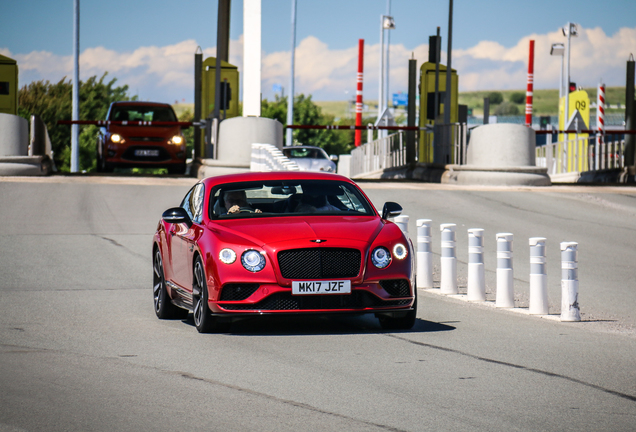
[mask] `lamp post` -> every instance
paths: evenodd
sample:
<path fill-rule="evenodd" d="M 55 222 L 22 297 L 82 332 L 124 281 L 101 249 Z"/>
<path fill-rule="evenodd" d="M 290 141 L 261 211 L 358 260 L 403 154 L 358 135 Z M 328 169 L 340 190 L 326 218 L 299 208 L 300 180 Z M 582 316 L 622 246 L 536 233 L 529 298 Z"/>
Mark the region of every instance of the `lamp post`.
<path fill-rule="evenodd" d="M 378 122 L 382 117 L 382 115 L 386 106 L 388 106 L 388 93 L 385 101 L 385 74 L 388 75 L 388 64 L 384 64 L 388 59 L 388 49 L 387 47 L 386 59 L 384 51 L 385 50 L 384 35 L 384 31 L 387 30 L 395 29 L 395 25 L 393 17 L 386 15 L 381 15 L 380 51 L 380 65 L 379 88 L 378 111 Z M 387 90 L 388 88 L 388 79 L 387 77 L 386 82 Z"/>
<path fill-rule="evenodd" d="M 561 66 L 560 70 L 559 89 L 559 98 L 563 97 L 563 74 L 564 58 L 564 54 L 565 48 L 563 43 L 554 43 L 551 47 L 550 55 L 555 56 L 561 56 Z"/>
<path fill-rule="evenodd" d="M 572 36 L 578 36 L 578 31 L 577 24 L 569 22 L 562 28 L 563 35 L 567 37 L 567 52 L 566 75 L 567 79 L 565 93 L 565 106 L 564 125 L 567 125 L 569 113 L 569 94 L 570 72 L 570 58 L 571 46 L 570 42 Z"/>

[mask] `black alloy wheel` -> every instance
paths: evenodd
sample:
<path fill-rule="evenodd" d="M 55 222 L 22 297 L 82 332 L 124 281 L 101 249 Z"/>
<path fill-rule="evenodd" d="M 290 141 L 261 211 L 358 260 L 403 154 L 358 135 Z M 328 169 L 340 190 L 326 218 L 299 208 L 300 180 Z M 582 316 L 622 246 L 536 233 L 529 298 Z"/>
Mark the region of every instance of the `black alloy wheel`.
<path fill-rule="evenodd" d="M 231 322 L 221 322 L 217 317 L 211 315 L 208 305 L 208 292 L 203 265 L 201 258 L 197 256 L 194 266 L 193 275 L 193 315 L 195 326 L 199 333 L 226 332 L 230 329 Z"/>
<path fill-rule="evenodd" d="M 153 296 L 155 312 L 158 318 L 163 319 L 183 319 L 187 317 L 188 311 L 180 308 L 171 303 L 170 298 L 167 292 L 161 254 L 159 248 L 155 249 L 153 264 Z"/>

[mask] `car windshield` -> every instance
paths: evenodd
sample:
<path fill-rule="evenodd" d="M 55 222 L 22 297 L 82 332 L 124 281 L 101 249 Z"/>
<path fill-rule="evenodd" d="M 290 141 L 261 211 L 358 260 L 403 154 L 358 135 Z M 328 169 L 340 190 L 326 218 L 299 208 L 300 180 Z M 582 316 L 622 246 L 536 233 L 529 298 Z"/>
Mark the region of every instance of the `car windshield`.
<path fill-rule="evenodd" d="M 325 153 L 321 149 L 313 148 L 283 148 L 283 153 L 286 157 L 291 158 L 299 158 L 324 159 L 328 159 Z"/>
<path fill-rule="evenodd" d="M 282 180 L 273 181 L 234 183 L 219 185 L 211 190 L 210 201 L 210 219 L 217 219 L 255 217 L 270 217 L 312 215 L 366 215 L 370 216 L 374 214 L 371 205 L 353 184 L 341 181 L 321 180 Z"/>
<path fill-rule="evenodd" d="M 177 120 L 173 110 L 167 106 L 146 106 L 124 105 L 117 105 L 112 107 L 109 120 L 120 121 L 133 121 L 176 122 Z"/>

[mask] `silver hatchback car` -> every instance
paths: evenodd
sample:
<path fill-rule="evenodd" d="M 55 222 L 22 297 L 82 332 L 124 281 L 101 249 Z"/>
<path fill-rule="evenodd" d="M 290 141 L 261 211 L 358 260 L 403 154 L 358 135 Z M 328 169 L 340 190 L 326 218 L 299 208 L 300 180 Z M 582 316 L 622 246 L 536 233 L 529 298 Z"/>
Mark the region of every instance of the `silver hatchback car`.
<path fill-rule="evenodd" d="M 301 171 L 323 172 L 334 173 L 336 172 L 336 163 L 338 160 L 338 156 L 334 155 L 328 156 L 327 154 L 322 148 L 313 146 L 297 145 L 299 146 L 283 147 L 282 152 L 287 158 L 297 163 Z"/>

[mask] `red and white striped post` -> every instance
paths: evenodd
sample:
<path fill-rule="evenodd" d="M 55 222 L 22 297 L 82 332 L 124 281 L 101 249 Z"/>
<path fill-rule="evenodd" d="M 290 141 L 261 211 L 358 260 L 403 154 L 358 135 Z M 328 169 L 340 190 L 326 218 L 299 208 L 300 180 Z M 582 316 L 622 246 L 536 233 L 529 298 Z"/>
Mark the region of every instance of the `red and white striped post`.
<path fill-rule="evenodd" d="M 526 104 L 526 126 L 532 126 L 533 94 L 533 82 L 534 60 L 534 40 L 529 40 L 529 57 L 528 70 L 527 81 Z"/>
<path fill-rule="evenodd" d="M 357 80 L 356 103 L 356 119 L 355 126 L 362 126 L 362 116 L 363 102 L 362 98 L 363 82 L 363 70 L 364 48 L 364 39 L 359 39 L 359 50 L 358 69 Z M 356 129 L 355 134 L 355 146 L 357 147 L 361 145 L 361 130 Z"/>
<path fill-rule="evenodd" d="M 600 169 L 600 154 L 602 145 L 604 141 L 605 126 L 604 121 L 605 95 L 605 83 L 600 82 L 598 87 L 597 96 L 597 107 L 596 114 L 597 132 L 595 150 L 595 168 L 596 170 Z"/>

